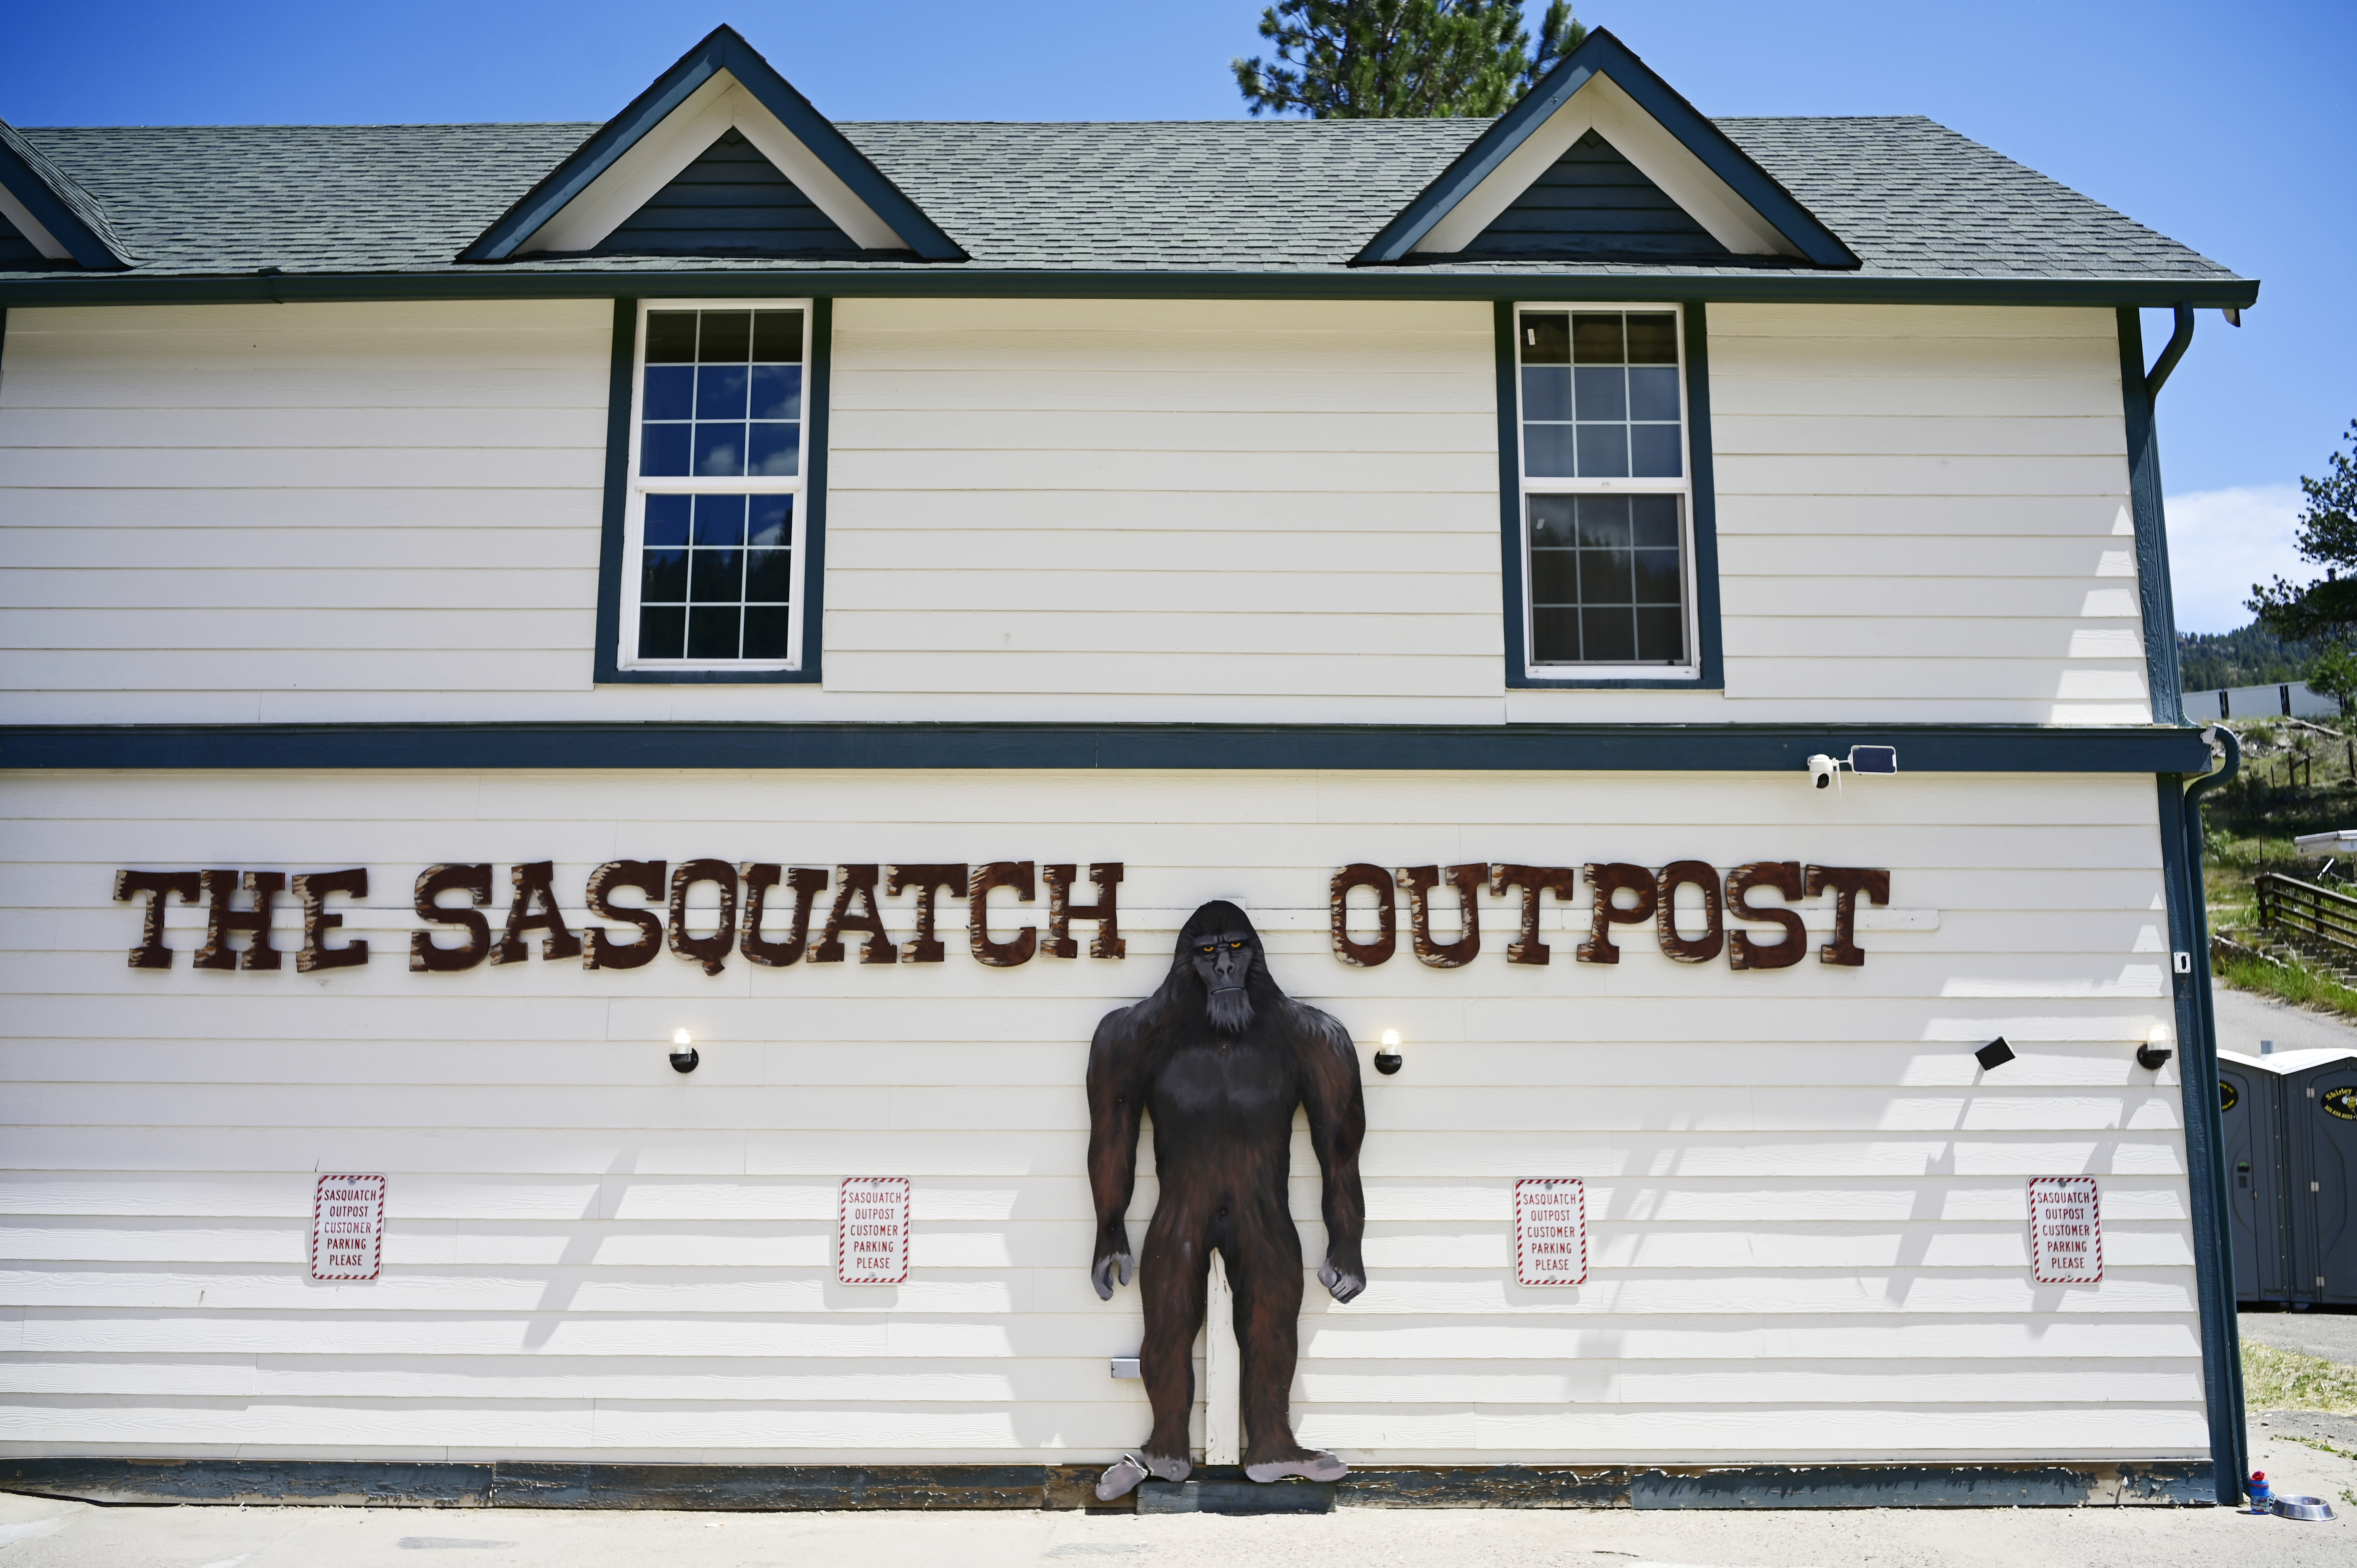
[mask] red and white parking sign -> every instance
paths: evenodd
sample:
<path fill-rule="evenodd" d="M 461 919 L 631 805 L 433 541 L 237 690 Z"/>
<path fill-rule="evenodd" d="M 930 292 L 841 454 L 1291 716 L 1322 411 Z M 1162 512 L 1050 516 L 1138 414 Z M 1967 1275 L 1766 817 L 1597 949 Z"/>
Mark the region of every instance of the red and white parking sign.
<path fill-rule="evenodd" d="M 2099 1283 L 2103 1273 L 2099 1193 L 2094 1176 L 2037 1176 L 2029 1180 L 2029 1221 L 2034 1280 L 2042 1283 Z"/>
<path fill-rule="evenodd" d="M 846 1284 L 904 1283 L 909 1273 L 909 1229 L 911 1183 L 907 1177 L 845 1177 L 839 1188 L 837 1246 L 838 1281 Z"/>
<path fill-rule="evenodd" d="M 386 1180 L 384 1175 L 326 1174 L 317 1176 L 310 1250 L 310 1278 L 322 1281 L 370 1281 L 379 1277 L 382 1261 Z"/>
<path fill-rule="evenodd" d="M 1523 1285 L 1574 1285 L 1585 1283 L 1587 1274 L 1587 1246 L 1583 1183 L 1580 1178 L 1531 1178 L 1518 1181 L 1514 1191 L 1516 1280 Z"/>

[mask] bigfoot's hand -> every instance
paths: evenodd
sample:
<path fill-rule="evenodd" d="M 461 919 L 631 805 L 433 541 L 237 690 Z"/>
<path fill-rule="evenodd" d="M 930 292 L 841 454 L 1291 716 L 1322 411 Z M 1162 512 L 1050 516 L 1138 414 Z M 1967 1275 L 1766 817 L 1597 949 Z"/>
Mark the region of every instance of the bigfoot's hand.
<path fill-rule="evenodd" d="M 1321 1265 L 1318 1276 L 1338 1303 L 1347 1303 L 1362 1292 L 1365 1286 L 1362 1265 L 1354 1262 L 1347 1266 L 1339 1265 L 1330 1255 Z"/>
<path fill-rule="evenodd" d="M 1127 1284 L 1133 1276 L 1135 1262 L 1125 1234 L 1102 1239 L 1092 1272 L 1092 1283 L 1101 1300 L 1112 1300 L 1116 1273 L 1120 1283 Z"/>

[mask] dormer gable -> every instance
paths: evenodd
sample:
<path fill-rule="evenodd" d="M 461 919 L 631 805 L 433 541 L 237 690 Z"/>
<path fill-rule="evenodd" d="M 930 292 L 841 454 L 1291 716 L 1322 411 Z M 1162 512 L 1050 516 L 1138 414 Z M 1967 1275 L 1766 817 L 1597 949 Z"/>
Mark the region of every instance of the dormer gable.
<path fill-rule="evenodd" d="M 856 256 L 873 247 L 862 246 L 802 191 L 734 125 L 593 248 L 593 253 L 665 255 L 721 254 Z"/>
<path fill-rule="evenodd" d="M 70 263 L 90 270 L 124 270 L 132 262 L 95 199 L 10 126 L 0 122 L 0 266 L 16 267 Z"/>
<path fill-rule="evenodd" d="M 1849 268 L 1859 264 L 1848 248 L 1779 183 L 1607 30 L 1598 28 L 1466 150 L 1361 251 L 1355 264 L 1485 258 L 1773 263 Z"/>
<path fill-rule="evenodd" d="M 963 261 L 966 253 L 730 27 L 716 29 L 491 225 L 458 259 L 464 262 L 499 262 L 547 254 L 855 255 L 878 252 L 931 261 Z"/>

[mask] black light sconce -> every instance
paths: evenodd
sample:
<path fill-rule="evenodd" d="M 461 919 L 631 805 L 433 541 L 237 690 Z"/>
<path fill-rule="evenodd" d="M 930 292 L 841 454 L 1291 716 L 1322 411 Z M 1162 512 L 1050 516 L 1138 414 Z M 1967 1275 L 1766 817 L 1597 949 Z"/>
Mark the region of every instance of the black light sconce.
<path fill-rule="evenodd" d="M 1381 1036 L 1381 1047 L 1373 1057 L 1373 1063 L 1378 1072 L 1386 1076 L 1396 1074 L 1405 1063 L 1397 1048 L 1400 1041 L 1397 1030 L 1385 1030 Z"/>
<path fill-rule="evenodd" d="M 2169 1046 L 2149 1041 L 2137 1047 L 2136 1058 L 2139 1066 L 2148 1070 L 2158 1071 L 2171 1058 L 2173 1052 Z"/>
<path fill-rule="evenodd" d="M 1974 1053 L 1976 1060 L 1983 1070 L 1992 1070 L 2014 1059 L 2017 1055 L 2001 1036 Z"/>
<path fill-rule="evenodd" d="M 691 1034 L 686 1028 L 680 1028 L 674 1032 L 673 1038 L 673 1048 L 669 1056 L 669 1062 L 676 1072 L 685 1074 L 693 1072 L 699 1064 L 700 1055 L 693 1047 Z"/>

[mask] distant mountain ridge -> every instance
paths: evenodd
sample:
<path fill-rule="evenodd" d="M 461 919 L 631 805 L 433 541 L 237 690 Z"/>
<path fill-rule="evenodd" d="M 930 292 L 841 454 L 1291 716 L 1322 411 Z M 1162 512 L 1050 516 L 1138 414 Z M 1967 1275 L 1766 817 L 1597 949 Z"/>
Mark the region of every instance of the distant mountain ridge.
<path fill-rule="evenodd" d="M 2240 629 L 2223 634 L 2179 633 L 2178 640 L 2183 690 L 2202 691 L 2303 680 L 2319 649 L 2310 642 L 2287 642 L 2255 622 Z"/>

